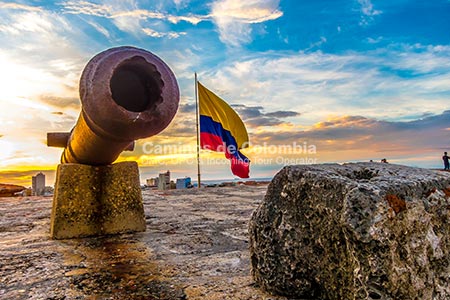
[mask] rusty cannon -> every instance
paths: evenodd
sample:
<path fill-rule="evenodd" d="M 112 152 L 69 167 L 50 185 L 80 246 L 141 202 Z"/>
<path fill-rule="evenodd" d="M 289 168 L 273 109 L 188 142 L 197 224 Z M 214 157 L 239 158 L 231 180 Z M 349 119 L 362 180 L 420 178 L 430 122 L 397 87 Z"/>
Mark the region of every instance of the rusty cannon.
<path fill-rule="evenodd" d="M 135 140 L 150 137 L 157 134 L 166 128 L 175 116 L 179 101 L 179 88 L 173 72 L 160 58 L 145 50 L 132 47 L 119 47 L 109 49 L 96 55 L 87 63 L 80 78 L 79 91 L 82 107 L 77 123 L 69 133 L 54 132 L 47 134 L 47 146 L 64 148 L 61 158 L 61 163 L 57 169 L 51 221 L 51 236 L 56 239 L 118 233 L 145 230 L 145 219 L 143 208 L 138 166 L 136 162 L 113 163 L 124 150 L 133 150 Z"/>

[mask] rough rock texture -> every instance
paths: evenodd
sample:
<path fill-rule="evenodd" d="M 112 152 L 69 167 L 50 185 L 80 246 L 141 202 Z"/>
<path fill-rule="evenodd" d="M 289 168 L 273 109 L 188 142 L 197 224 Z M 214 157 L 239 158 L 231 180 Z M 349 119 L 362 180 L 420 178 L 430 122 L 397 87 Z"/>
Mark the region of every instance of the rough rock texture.
<path fill-rule="evenodd" d="M 334 164 L 305 166 L 288 166 L 281 170 L 272 181 L 263 202 L 253 215 L 249 227 L 251 260 L 253 277 L 260 287 L 272 293 L 297 297 L 328 299 L 428 299 L 439 300 L 450 299 L 450 266 L 449 262 L 450 238 L 450 173 L 379 163 L 357 163 L 341 165 Z"/>
<path fill-rule="evenodd" d="M 144 211 L 137 162 L 123 162 L 106 166 L 93 166 L 78 164 L 62 164 L 58 166 L 56 177 L 55 190 L 51 219 L 50 234 L 52 238 L 59 239 L 129 232 L 144 231 L 145 227 Z"/>

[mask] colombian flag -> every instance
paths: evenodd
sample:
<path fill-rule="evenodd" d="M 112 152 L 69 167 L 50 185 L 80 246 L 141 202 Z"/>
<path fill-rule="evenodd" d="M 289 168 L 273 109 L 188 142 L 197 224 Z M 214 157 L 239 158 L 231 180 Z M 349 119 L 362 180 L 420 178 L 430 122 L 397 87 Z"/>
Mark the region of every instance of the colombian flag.
<path fill-rule="evenodd" d="M 236 112 L 225 102 L 198 82 L 198 92 L 200 115 L 200 140 L 201 148 L 225 153 L 226 158 L 231 159 L 231 169 L 233 174 L 241 178 L 249 178 L 249 168 L 250 160 L 238 150 L 248 146 L 248 134 L 244 124 Z"/>

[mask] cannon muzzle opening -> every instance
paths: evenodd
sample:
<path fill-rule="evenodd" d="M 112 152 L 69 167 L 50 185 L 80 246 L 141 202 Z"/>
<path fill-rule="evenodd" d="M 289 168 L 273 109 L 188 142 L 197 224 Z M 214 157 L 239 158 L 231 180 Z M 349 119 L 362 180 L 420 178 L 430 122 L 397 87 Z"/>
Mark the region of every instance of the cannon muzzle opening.
<path fill-rule="evenodd" d="M 161 75 L 152 64 L 147 63 L 142 57 L 134 57 L 122 63 L 115 71 L 110 82 L 110 86 L 113 100 L 119 105 L 131 112 L 142 112 L 151 108 L 158 103 L 162 102 L 161 93 L 163 87 L 163 83 L 161 79 Z"/>
<path fill-rule="evenodd" d="M 76 125 L 69 134 L 53 133 L 48 134 L 48 146 L 66 145 L 60 162 L 65 163 L 77 163 L 93 165 L 105 165 L 114 162 L 122 151 L 132 148 L 133 142 L 137 139 L 149 137 L 157 134 L 167 127 L 175 115 L 178 107 L 179 97 L 179 90 L 174 74 L 166 64 L 156 56 L 145 50 L 132 47 L 120 47 L 107 50 L 94 56 L 88 63 L 84 69 L 80 81 L 80 96 L 82 104 L 82 110 Z"/>

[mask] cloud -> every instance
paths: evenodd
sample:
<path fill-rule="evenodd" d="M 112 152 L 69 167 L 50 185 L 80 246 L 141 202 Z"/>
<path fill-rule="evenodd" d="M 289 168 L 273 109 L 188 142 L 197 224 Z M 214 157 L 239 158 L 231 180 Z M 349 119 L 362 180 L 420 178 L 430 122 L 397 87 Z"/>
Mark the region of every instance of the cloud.
<path fill-rule="evenodd" d="M 183 21 L 195 25 L 202 21 L 209 20 L 210 16 L 201 16 L 190 14 L 181 16 L 138 8 L 137 2 L 133 0 L 108 0 L 101 4 L 84 1 L 66 1 L 59 4 L 63 7 L 63 14 L 83 15 L 103 18 L 108 19 L 120 30 L 138 36 L 143 34 L 155 38 L 162 38 L 166 37 L 170 39 L 174 39 L 187 34 L 186 32 L 182 32 L 170 31 L 168 26 L 162 22 L 168 22 L 175 24 Z M 93 27 L 108 38 L 110 38 L 110 33 L 103 27 L 91 21 L 86 21 Z"/>
<path fill-rule="evenodd" d="M 0 51 L 9 57 L 9 61 L 16 61 L 26 66 L 37 66 L 42 69 L 47 68 L 49 70 L 62 72 L 57 76 L 67 76 L 71 71 L 79 67 L 83 54 L 78 48 L 73 46 L 78 40 L 86 40 L 86 34 L 59 14 L 41 9 L 34 10 L 32 9 L 21 10 L 17 9 L 0 10 L 0 36 L 2 40 L 2 46 L 0 46 Z M 8 51 L 13 48 L 15 51 Z M 96 44 L 94 40 L 91 44 Z"/>
<path fill-rule="evenodd" d="M 61 151 L 57 149 L 47 148 L 45 138 L 48 131 L 69 131 L 75 124 L 80 112 L 80 101 L 78 97 L 78 81 L 87 59 L 100 48 L 97 41 L 84 32 L 86 26 L 77 26 L 80 19 L 50 11 L 15 9 L 9 7 L 0 11 L 0 36 L 3 42 L 0 48 L 0 80 L 3 84 L 0 99 L 0 122 L 7 135 L 1 139 L 0 168 L 8 168 L 19 165 L 27 166 L 44 165 L 52 165 L 58 162 Z M 190 122 L 187 118 L 177 123 L 172 132 L 185 137 L 195 135 L 195 127 L 190 126 Z M 90 19 L 81 20 L 108 37 L 107 29 Z M 102 7 L 93 6 L 86 9 L 97 9 L 96 13 L 101 14 Z M 168 32 L 168 37 L 176 37 L 172 32 Z M 132 6 L 133 2 L 125 1 Z"/>
<path fill-rule="evenodd" d="M 13 166 L 26 166 L 47 165 L 56 163 L 61 150 L 55 151 L 46 147 L 45 139 L 47 131 L 63 131 L 70 130 L 75 118 L 72 114 L 76 115 L 79 111 L 79 107 L 72 103 L 77 94 L 77 82 L 86 58 L 84 51 L 75 46 L 79 40 L 86 40 L 86 35 L 79 29 L 59 14 L 41 9 L 26 9 L 11 6 L 0 10 L 0 37 L 2 41 L 0 48 L 0 80 L 2 84 L 0 118 L 3 130 L 8 133 L 2 140 L 0 159 L 0 168 L 9 168 Z M 72 99 L 69 101 L 62 101 L 62 95 Z M 63 112 L 64 115 L 52 114 L 53 111 Z M 95 40 L 88 45 L 96 45 Z"/>
<path fill-rule="evenodd" d="M 372 0 L 358 0 L 358 1 L 361 6 L 361 11 L 362 15 L 361 16 L 360 25 L 365 26 L 369 24 L 373 21 L 375 16 L 382 14 L 382 11 L 374 9 L 373 5 L 371 1 Z"/>
<path fill-rule="evenodd" d="M 278 158 L 301 157 L 306 155 L 312 158 L 317 158 L 319 162 L 344 161 L 357 161 L 373 159 L 377 161 L 384 158 L 397 163 L 413 163 L 426 167 L 439 167 L 441 152 L 446 151 L 448 136 L 448 121 L 450 117 L 450 111 L 446 111 L 432 116 L 428 114 L 414 120 L 405 122 L 386 121 L 354 115 L 348 116 L 339 116 L 318 122 L 312 126 L 303 130 L 293 127 L 275 126 L 259 130 L 258 127 L 250 127 L 250 139 L 252 146 L 244 151 L 256 164 L 266 157 L 274 163 Z M 181 111 L 187 112 L 177 116 L 175 121 L 160 135 L 138 142 L 135 152 L 123 155 L 144 162 L 148 165 L 152 161 L 157 164 L 161 159 L 171 168 L 180 168 L 180 161 L 193 161 L 195 157 L 195 123 L 193 105 L 188 104 L 181 106 Z M 256 150 L 262 147 L 269 147 L 266 151 L 277 145 L 282 146 L 296 145 L 300 149 L 303 145 L 314 146 L 318 151 L 311 156 L 307 153 L 290 155 L 281 153 L 269 154 Z M 143 142 L 149 142 L 153 145 L 175 147 L 175 149 L 190 149 L 177 156 L 181 152 L 166 152 L 158 156 L 145 156 L 143 152 Z M 264 113 L 261 107 L 248 107 L 244 105 L 233 105 L 236 110 L 241 109 L 240 115 L 247 120 L 257 117 Z M 278 116 L 284 116 L 284 112 L 273 112 Z M 277 168 L 277 163 L 271 168 Z M 153 150 L 151 146 L 147 149 Z M 214 155 L 209 153 L 203 155 Z"/>
<path fill-rule="evenodd" d="M 174 39 L 187 34 L 186 32 L 159 32 L 149 28 L 143 28 L 142 31 L 147 35 L 151 37 L 158 38 L 167 37 L 170 39 Z"/>
<path fill-rule="evenodd" d="M 112 15 L 113 9 L 112 7 L 108 5 L 92 3 L 87 1 L 66 1 L 59 4 L 59 5 L 63 6 L 63 12 L 70 14 L 81 14 L 97 16 L 102 17 L 109 17 Z"/>
<path fill-rule="evenodd" d="M 32 183 L 32 176 L 34 176 L 39 172 L 43 172 L 46 176 L 46 185 L 48 186 L 52 185 L 55 177 L 55 170 L 37 169 L 33 169 L 31 170 L 7 170 L 9 171 L 0 170 L 1 183 L 13 183 L 27 187 L 31 187 Z"/>
<path fill-rule="evenodd" d="M 30 112 L 35 110 L 41 113 L 48 113 L 55 110 L 65 112 L 80 108 L 74 103 L 79 102 L 76 98 L 78 93 L 77 85 L 81 70 L 86 62 L 87 56 L 84 51 L 75 45 L 81 40 L 86 47 L 95 47 L 96 41 L 85 43 L 87 36 L 83 31 L 59 14 L 41 9 L 21 9 L 8 7 L 8 9 L 0 10 L 0 37 L 2 41 L 0 48 L 0 79 L 3 84 L 0 101 L 5 108 L 3 113 L 11 117 L 22 114 L 26 108 L 28 118 L 35 118 Z M 6 124 L 8 130 L 15 131 L 14 126 Z M 71 99 L 58 98 L 63 95 Z"/>
<path fill-rule="evenodd" d="M 173 68 L 180 86 L 183 103 L 175 120 L 165 131 L 149 140 L 161 143 L 195 143 L 195 107 L 193 99 L 193 71 L 202 65 L 200 77 L 205 79 L 205 84 L 234 106 L 248 126 L 252 142 L 273 141 L 278 143 L 306 139 L 317 143 L 319 150 L 329 154 L 332 160 L 333 151 L 385 151 L 395 149 L 396 153 L 431 151 L 444 147 L 441 143 L 449 138 L 448 114 L 440 113 L 449 108 L 448 97 L 450 90 L 450 47 L 446 45 L 389 44 L 389 38 L 383 36 L 380 42 L 375 34 L 368 40 L 386 48 L 376 48 L 371 44 L 368 51 L 343 50 L 334 54 L 317 51 L 272 51 L 249 54 L 244 47 L 238 51 L 223 51 L 223 45 L 209 35 L 212 23 L 195 27 L 195 35 L 187 36 L 199 22 L 215 22 L 222 41 L 228 45 L 241 45 L 252 40 L 257 29 L 264 27 L 264 22 L 282 17 L 280 1 L 248 1 L 214 0 L 203 15 L 184 13 L 194 7 L 205 8 L 203 3 L 186 0 L 162 2 L 156 1 L 154 10 L 141 9 L 134 0 L 72 1 L 53 5 L 34 7 L 18 4 L 0 2 L 0 66 L 0 81 L 2 85 L 0 120 L 3 145 L 0 149 L 8 149 L 8 163 L 57 163 L 61 150 L 47 149 L 44 143 L 46 131 L 66 131 L 73 127 L 79 114 L 78 83 L 81 71 L 87 60 L 102 49 L 119 43 L 151 48 Z M 370 23 L 382 13 L 369 1 L 355 1 L 359 15 Z M 333 35 L 316 34 L 319 43 L 332 43 Z M 165 38 L 164 42 L 145 38 L 145 34 L 158 38 Z M 438 121 L 447 124 L 444 129 L 434 126 Z M 186 46 L 179 44 L 192 37 L 196 37 Z M 138 33 L 138 38 L 120 31 Z M 171 40 L 182 36 L 175 45 Z M 349 28 L 344 23 L 342 33 Z M 176 12 L 174 6 L 184 9 Z M 424 136 L 424 143 L 420 141 L 419 136 Z"/>
<path fill-rule="evenodd" d="M 380 37 L 374 38 L 369 37 L 366 39 L 367 43 L 372 44 L 376 44 L 381 42 L 382 40 L 383 42 L 383 37 L 379 36 Z"/>
<path fill-rule="evenodd" d="M 201 22 L 204 21 L 210 20 L 210 16 L 207 15 L 203 16 L 199 15 L 189 14 L 185 16 L 180 16 L 168 15 L 166 19 L 175 24 L 180 22 L 183 21 L 196 25 Z"/>
<path fill-rule="evenodd" d="M 38 98 L 40 102 L 45 104 L 53 108 L 58 109 L 67 109 L 69 108 L 73 110 L 80 110 L 81 106 L 81 101 L 76 97 L 64 97 L 49 95 L 42 95 Z"/>
<path fill-rule="evenodd" d="M 196 109 L 196 105 L 191 103 L 180 103 L 179 108 L 179 110 L 178 110 L 180 114 L 190 114 L 195 113 Z"/>
<path fill-rule="evenodd" d="M 191 0 L 174 0 L 175 6 L 176 4 L 177 9 L 184 8 L 188 6 Z"/>
<path fill-rule="evenodd" d="M 33 11 L 38 12 L 42 11 L 42 8 L 34 6 L 30 6 L 22 4 L 16 3 L 6 3 L 2 2 L 1 4 L 0 2 L 0 9 L 8 9 L 26 11 Z"/>
<path fill-rule="evenodd" d="M 279 0 L 251 0 L 247 1 L 235 0 L 217 0 L 211 4 L 211 16 L 218 27 L 221 41 L 232 46 L 238 46 L 250 42 L 252 30 L 250 25 L 252 24 L 261 23 L 280 18 L 283 14 L 279 9 Z"/>
<path fill-rule="evenodd" d="M 364 15 L 369 16 L 374 16 L 378 15 L 382 13 L 383 12 L 379 10 L 375 10 L 372 3 L 371 4 L 371 0 L 358 0 L 358 1 L 361 5 L 361 11 Z"/>
<path fill-rule="evenodd" d="M 142 32 L 141 28 L 143 27 L 142 21 L 145 20 L 140 15 L 135 13 L 138 9 L 138 5 L 136 0 L 108 0 L 104 2 L 107 3 L 106 7 L 110 9 L 112 13 L 110 18 L 115 26 L 121 31 L 130 33 L 138 37 Z M 156 13 L 153 15 L 157 15 Z"/>
<path fill-rule="evenodd" d="M 275 111 L 277 112 L 272 112 L 264 114 L 268 117 L 281 118 L 293 117 L 301 115 L 297 112 L 291 111 Z"/>
<path fill-rule="evenodd" d="M 169 125 L 166 129 L 156 136 L 150 138 L 147 140 L 157 143 L 161 143 L 161 144 L 178 142 L 179 139 L 183 143 L 187 143 L 187 139 L 191 138 L 195 139 L 196 123 L 195 115 L 196 117 L 195 103 L 191 103 L 183 101 L 180 102 L 178 111 L 173 121 Z"/>
<path fill-rule="evenodd" d="M 93 28 L 104 36 L 109 39 L 111 38 L 111 34 L 106 28 L 95 22 L 91 21 L 86 21 L 87 23 L 93 27 Z"/>
<path fill-rule="evenodd" d="M 390 61 L 386 62 L 387 65 L 399 70 L 410 70 L 412 75 L 432 73 L 445 73 L 449 70 L 447 64 L 449 60 L 448 56 L 450 52 L 450 46 L 436 45 L 438 46 L 430 45 L 425 46 L 423 45 L 417 44 L 415 45 L 402 45 L 400 49 L 390 51 Z"/>
<path fill-rule="evenodd" d="M 321 36 L 319 41 L 309 44 L 311 45 L 306 49 L 304 50 L 307 51 L 317 48 L 320 48 L 321 46 L 327 42 L 327 41 L 326 37 Z"/>
<path fill-rule="evenodd" d="M 264 108 L 260 106 L 248 106 L 241 104 L 237 105 L 231 105 L 238 113 L 248 127 L 252 127 L 273 126 L 279 125 L 287 123 L 284 119 L 288 117 L 293 117 L 301 115 L 297 112 L 291 111 L 279 111 L 264 113 Z"/>
<path fill-rule="evenodd" d="M 63 12 L 67 14 L 81 14 L 107 18 L 114 19 L 123 18 L 139 20 L 147 19 L 166 20 L 175 23 L 182 21 L 188 22 L 194 25 L 198 24 L 198 23 L 209 19 L 209 17 L 190 14 L 185 16 L 179 16 L 153 11 L 142 9 L 138 9 L 136 4 L 134 2 L 126 1 L 110 1 L 111 4 L 98 4 L 86 1 L 66 1 L 59 4 L 63 7 Z"/>
<path fill-rule="evenodd" d="M 110 0 L 102 4 L 85 1 L 65 1 L 60 3 L 65 14 L 79 14 L 112 19 L 115 25 L 122 31 L 138 34 L 142 32 L 148 36 L 176 38 L 187 33 L 184 32 L 165 32 L 157 31 L 153 29 L 145 28 L 141 22 L 146 20 L 167 21 L 173 24 L 181 22 L 186 22 L 195 25 L 203 21 L 213 21 L 217 24 L 222 42 L 234 46 L 249 42 L 251 39 L 251 24 L 255 24 L 277 19 L 284 14 L 278 8 L 279 4 L 279 0 L 253 0 L 244 2 L 237 0 L 217 0 L 211 4 L 211 13 L 207 15 L 197 15 L 193 14 L 181 15 L 175 15 L 154 10 L 140 9 L 134 1 L 130 0 L 124 1 Z M 186 5 L 185 1 L 175 1 L 177 8 Z M 90 24 L 100 32 L 105 35 L 105 31 L 94 24 Z M 144 27 L 144 31 L 140 29 Z"/>
<path fill-rule="evenodd" d="M 196 131 L 195 104 L 187 102 L 181 103 L 177 114 L 174 120 L 164 131 L 157 135 L 143 140 L 138 141 L 134 152 L 126 152 L 122 154 L 123 157 L 139 159 L 143 159 L 144 154 L 144 144 L 149 143 L 161 146 L 167 145 L 172 146 L 176 146 L 180 148 L 183 146 L 190 150 L 190 154 L 195 155 Z M 266 113 L 262 107 L 251 107 L 241 104 L 232 106 L 238 113 L 243 120 L 252 137 L 252 131 L 264 128 L 263 130 L 269 126 L 276 126 L 289 123 L 283 118 L 291 117 L 299 114 L 292 111 L 278 111 Z M 174 151 L 169 154 L 177 154 Z"/>
<path fill-rule="evenodd" d="M 296 142 L 298 143 L 306 141 L 310 144 L 315 144 L 320 151 L 327 152 L 360 151 L 370 153 L 380 153 L 389 154 L 393 156 L 418 155 L 430 153 L 438 153 L 447 147 L 448 133 L 446 129 L 450 115 L 450 111 L 445 111 L 440 114 L 429 116 L 406 122 L 382 121 L 370 118 L 359 116 L 343 116 L 314 124 L 310 129 L 296 132 L 291 131 L 263 132 L 255 133 L 253 138 L 258 141 L 269 140 L 274 144 Z"/>
<path fill-rule="evenodd" d="M 270 53 L 233 57 L 214 68 L 199 74 L 200 78 L 205 78 L 205 86 L 212 88 L 232 103 L 242 103 L 248 106 L 260 106 L 262 102 L 266 111 L 293 111 L 301 113 L 301 117 L 294 117 L 293 122 L 305 126 L 310 126 L 332 116 L 346 115 L 349 111 L 356 115 L 361 115 L 371 118 L 391 120 L 395 119 L 407 121 L 412 119 L 426 111 L 436 114 L 449 108 L 447 95 L 450 91 L 450 50 L 445 47 L 433 47 L 421 45 L 412 46 L 397 44 L 384 49 L 362 52 L 350 51 L 338 54 L 329 54 L 318 51 L 314 52 L 286 52 Z"/>

